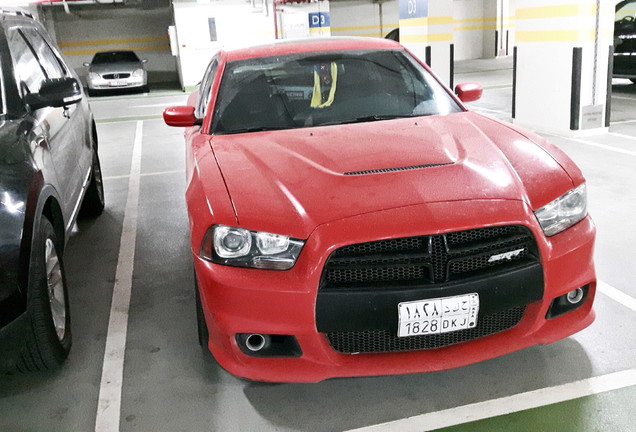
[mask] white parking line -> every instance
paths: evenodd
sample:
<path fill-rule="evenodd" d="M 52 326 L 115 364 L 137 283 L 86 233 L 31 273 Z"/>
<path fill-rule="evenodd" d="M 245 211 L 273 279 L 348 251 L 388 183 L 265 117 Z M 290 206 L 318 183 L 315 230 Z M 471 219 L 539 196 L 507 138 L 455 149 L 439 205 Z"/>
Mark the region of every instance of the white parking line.
<path fill-rule="evenodd" d="M 624 371 L 590 378 L 558 386 L 540 389 L 502 398 L 471 404 L 449 409 L 420 415 L 372 426 L 351 430 L 346 432 L 367 432 L 380 431 L 389 432 L 426 431 L 453 426 L 553 404 L 583 397 L 636 385 L 636 368 Z M 630 309 L 636 313 L 636 299 L 602 281 L 598 281 L 597 286 L 598 291 Z"/>
<path fill-rule="evenodd" d="M 613 287 L 608 284 L 598 280 L 597 285 L 597 290 L 607 296 L 635 312 L 636 312 L 636 299 Z"/>
<path fill-rule="evenodd" d="M 636 119 L 632 120 L 615 121 L 610 123 L 611 125 L 624 124 L 636 122 Z"/>
<path fill-rule="evenodd" d="M 627 135 L 619 133 L 614 132 L 610 132 L 610 136 L 611 135 L 634 141 L 636 141 L 636 137 L 635 136 Z"/>
<path fill-rule="evenodd" d="M 614 152 L 628 155 L 632 156 L 636 156 L 636 151 L 632 151 L 619 148 L 603 144 L 596 143 L 591 141 L 575 138 L 566 138 L 570 141 L 578 142 L 590 146 L 595 147 Z M 624 136 L 620 134 L 610 133 L 612 135 L 620 136 L 624 138 L 628 138 L 635 139 L 634 137 L 630 137 L 626 135 Z"/>
<path fill-rule="evenodd" d="M 558 403 L 632 386 L 636 386 L 636 369 L 627 370 L 556 386 L 531 391 L 510 396 L 467 405 L 376 425 L 352 430 L 347 432 L 370 432 L 374 431 L 393 432 L 417 432 L 428 431 L 467 423 Z"/>
<path fill-rule="evenodd" d="M 185 174 L 185 170 L 171 170 L 169 171 L 153 172 L 145 173 L 141 173 L 139 177 L 157 176 L 164 175 L 181 174 Z M 130 177 L 130 175 L 126 174 L 127 175 L 111 176 L 107 176 L 103 177 L 103 180 L 114 180 L 125 179 Z"/>
<path fill-rule="evenodd" d="M 135 134 L 127 199 L 124 217 L 118 262 L 116 272 L 105 349 L 95 427 L 95 432 L 118 432 L 120 423 L 123 371 L 127 332 L 128 318 L 133 275 L 137 225 L 140 177 L 142 146 L 143 121 L 138 121 Z"/>

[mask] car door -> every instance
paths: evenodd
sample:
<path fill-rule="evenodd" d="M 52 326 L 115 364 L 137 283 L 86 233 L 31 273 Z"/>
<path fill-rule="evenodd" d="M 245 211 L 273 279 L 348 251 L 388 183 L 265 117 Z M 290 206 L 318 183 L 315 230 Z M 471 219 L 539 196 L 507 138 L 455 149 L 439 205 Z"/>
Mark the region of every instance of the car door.
<path fill-rule="evenodd" d="M 42 144 L 47 146 L 57 175 L 57 182 L 55 186 L 63 200 L 62 208 L 66 223 L 72 220 L 83 185 L 82 170 L 80 164 L 80 155 L 82 151 L 82 140 L 78 140 L 78 131 L 74 130 L 72 120 L 78 115 L 76 106 L 68 107 L 47 107 L 36 110 L 31 113 L 40 135 Z M 63 77 L 65 73 L 50 48 L 33 27 L 13 27 L 6 33 L 15 66 L 15 73 L 21 95 L 38 92 L 43 80 Z"/>

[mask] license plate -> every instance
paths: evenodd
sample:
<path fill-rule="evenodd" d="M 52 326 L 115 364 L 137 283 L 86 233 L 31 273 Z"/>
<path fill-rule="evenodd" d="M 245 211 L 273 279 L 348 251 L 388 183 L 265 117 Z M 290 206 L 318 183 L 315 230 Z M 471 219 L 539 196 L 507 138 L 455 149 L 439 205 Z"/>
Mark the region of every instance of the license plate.
<path fill-rule="evenodd" d="M 124 81 L 112 81 L 108 82 L 108 85 L 112 87 L 117 87 L 126 86 L 126 82 Z"/>
<path fill-rule="evenodd" d="M 479 308 L 479 297 L 477 293 L 407 302 L 398 303 L 398 337 L 403 337 L 444 333 L 467 329 L 476 327 Z"/>

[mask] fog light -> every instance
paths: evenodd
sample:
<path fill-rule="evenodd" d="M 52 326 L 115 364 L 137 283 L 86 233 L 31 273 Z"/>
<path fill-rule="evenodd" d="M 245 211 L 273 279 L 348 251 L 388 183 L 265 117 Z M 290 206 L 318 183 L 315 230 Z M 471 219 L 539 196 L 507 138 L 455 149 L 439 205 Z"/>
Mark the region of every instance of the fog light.
<path fill-rule="evenodd" d="M 251 333 L 240 333 L 235 335 L 237 344 L 243 353 L 252 357 L 300 357 L 302 352 L 294 335 L 279 335 Z"/>
<path fill-rule="evenodd" d="M 570 304 L 574 305 L 580 303 L 584 296 L 583 288 L 578 288 L 575 290 L 571 291 L 566 295 L 566 299 Z"/>
<path fill-rule="evenodd" d="M 546 315 L 546 319 L 551 319 L 559 316 L 576 309 L 583 304 L 589 290 L 589 284 L 571 291 L 554 299 L 551 304 Z"/>

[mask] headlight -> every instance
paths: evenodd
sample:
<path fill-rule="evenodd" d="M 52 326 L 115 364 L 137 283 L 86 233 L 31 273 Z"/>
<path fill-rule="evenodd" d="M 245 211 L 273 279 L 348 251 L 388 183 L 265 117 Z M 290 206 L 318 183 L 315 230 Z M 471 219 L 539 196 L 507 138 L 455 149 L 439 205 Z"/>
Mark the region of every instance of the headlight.
<path fill-rule="evenodd" d="M 134 77 L 143 77 L 145 72 L 144 69 L 140 68 L 134 71 L 132 75 Z"/>
<path fill-rule="evenodd" d="M 586 184 L 585 183 L 575 188 L 543 207 L 535 211 L 535 215 L 541 226 L 546 236 L 553 236 L 572 226 L 584 218 L 587 214 L 587 201 Z"/>
<path fill-rule="evenodd" d="M 210 228 L 204 237 L 201 247 L 200 254 L 203 258 L 222 265 L 277 270 L 287 270 L 293 267 L 304 244 L 303 240 L 295 239 L 281 235 L 255 231 L 222 225 L 215 225 Z"/>
<path fill-rule="evenodd" d="M 100 75 L 94 72 L 90 72 L 88 75 L 88 78 L 91 80 L 96 80 L 100 79 Z"/>

